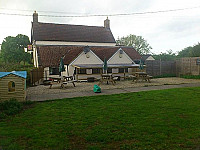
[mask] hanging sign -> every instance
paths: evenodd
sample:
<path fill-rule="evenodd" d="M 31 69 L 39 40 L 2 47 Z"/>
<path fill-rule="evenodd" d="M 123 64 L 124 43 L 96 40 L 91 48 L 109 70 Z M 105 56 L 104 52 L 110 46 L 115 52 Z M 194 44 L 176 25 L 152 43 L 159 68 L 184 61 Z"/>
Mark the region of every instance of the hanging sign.
<path fill-rule="evenodd" d="M 28 50 L 31 51 L 32 49 L 32 45 L 28 45 Z"/>

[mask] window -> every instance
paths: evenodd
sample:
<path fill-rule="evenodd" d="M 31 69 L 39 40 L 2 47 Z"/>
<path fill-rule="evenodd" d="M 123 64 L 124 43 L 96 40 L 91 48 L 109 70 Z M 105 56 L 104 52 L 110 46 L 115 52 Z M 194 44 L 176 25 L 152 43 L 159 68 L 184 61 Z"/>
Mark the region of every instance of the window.
<path fill-rule="evenodd" d="M 57 67 L 49 67 L 49 75 L 59 75 L 59 68 Z"/>
<path fill-rule="evenodd" d="M 13 81 L 9 81 L 11 82 L 8 82 L 8 92 L 14 92 L 15 90 L 15 83 Z"/>
<path fill-rule="evenodd" d="M 124 68 L 119 68 L 119 73 L 124 73 Z"/>
<path fill-rule="evenodd" d="M 92 74 L 92 69 L 86 69 L 86 73 L 88 74 Z"/>
<path fill-rule="evenodd" d="M 128 72 L 128 68 L 119 68 L 119 73 L 124 73 L 125 70 L 126 74 Z"/>
<path fill-rule="evenodd" d="M 86 69 L 80 69 L 79 72 L 79 74 L 86 74 Z"/>
<path fill-rule="evenodd" d="M 108 68 L 107 71 L 107 73 L 112 73 L 112 68 Z"/>
<path fill-rule="evenodd" d="M 92 71 L 93 74 L 100 74 L 100 68 L 93 68 Z"/>

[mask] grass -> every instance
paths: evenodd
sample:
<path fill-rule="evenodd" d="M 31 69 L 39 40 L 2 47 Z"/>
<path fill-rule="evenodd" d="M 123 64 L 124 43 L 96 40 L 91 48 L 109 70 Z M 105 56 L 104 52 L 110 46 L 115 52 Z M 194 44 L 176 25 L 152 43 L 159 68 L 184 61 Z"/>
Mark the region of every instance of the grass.
<path fill-rule="evenodd" d="M 71 149 L 142 149 L 165 149 L 196 149 L 200 148 L 200 87 L 198 88 L 187 88 L 153 91 L 133 93 L 113 95 L 86 97 L 74 98 L 43 102 L 34 103 L 34 107 L 26 110 L 15 116 L 0 121 L 0 149 Z"/>

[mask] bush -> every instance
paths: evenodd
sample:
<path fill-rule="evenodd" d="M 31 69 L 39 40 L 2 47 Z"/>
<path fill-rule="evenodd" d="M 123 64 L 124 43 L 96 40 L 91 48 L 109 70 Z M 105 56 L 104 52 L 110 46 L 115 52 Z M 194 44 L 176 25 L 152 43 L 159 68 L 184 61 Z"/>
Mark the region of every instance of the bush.
<path fill-rule="evenodd" d="M 163 78 L 172 77 L 176 77 L 176 75 L 174 74 L 166 74 L 162 75 L 154 76 L 154 78 Z"/>
<path fill-rule="evenodd" d="M 5 101 L 0 103 L 0 118 L 6 118 L 4 117 L 14 115 L 18 113 L 22 110 L 23 106 L 22 103 L 19 102 L 15 99 L 11 99 L 7 101 Z"/>
<path fill-rule="evenodd" d="M 189 79 L 200 79 L 200 75 L 181 75 L 180 77 L 182 78 Z"/>

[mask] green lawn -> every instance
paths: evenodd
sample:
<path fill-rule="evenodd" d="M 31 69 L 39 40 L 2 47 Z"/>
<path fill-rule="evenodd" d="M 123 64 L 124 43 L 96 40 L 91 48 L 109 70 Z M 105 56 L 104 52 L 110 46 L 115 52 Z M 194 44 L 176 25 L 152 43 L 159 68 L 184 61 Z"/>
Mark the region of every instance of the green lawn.
<path fill-rule="evenodd" d="M 45 102 L 35 103 L 33 108 L 28 109 L 17 115 L 9 118 L 0 122 L 0 149 L 57 149 L 107 149 L 157 149 L 196 149 L 200 148 L 200 88 L 184 88 L 180 89 L 175 89 L 154 91 L 113 95 L 107 96 L 102 96 L 75 98 L 58 100 Z"/>

